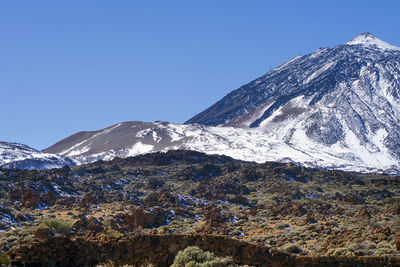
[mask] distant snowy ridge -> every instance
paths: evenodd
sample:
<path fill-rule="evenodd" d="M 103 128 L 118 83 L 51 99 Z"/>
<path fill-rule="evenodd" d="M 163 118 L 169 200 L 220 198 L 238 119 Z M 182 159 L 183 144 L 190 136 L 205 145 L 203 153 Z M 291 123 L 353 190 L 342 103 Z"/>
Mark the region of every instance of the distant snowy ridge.
<path fill-rule="evenodd" d="M 30 147 L 26 145 L 16 143 L 6 142 L 0 142 L 0 167 L 8 168 L 27 169 L 47 169 L 63 167 L 64 165 L 72 166 L 77 164 L 72 160 L 58 155 L 46 153 L 41 152 Z"/>

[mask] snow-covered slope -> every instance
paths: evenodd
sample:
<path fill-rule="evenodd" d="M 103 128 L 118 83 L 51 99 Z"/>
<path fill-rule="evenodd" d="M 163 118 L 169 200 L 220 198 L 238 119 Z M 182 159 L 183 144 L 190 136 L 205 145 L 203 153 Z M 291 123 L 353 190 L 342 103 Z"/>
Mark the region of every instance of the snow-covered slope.
<path fill-rule="evenodd" d="M 391 45 L 368 33 L 357 36 L 347 44 L 318 50 L 314 53 L 301 57 L 297 57 L 254 81 L 234 91 L 203 112 L 191 119 L 186 123 L 199 123 L 212 126 L 218 125 L 259 128 L 268 135 L 273 135 L 292 147 L 304 152 L 311 150 L 324 151 L 337 155 L 342 153 L 342 158 L 358 162 L 363 162 L 368 165 L 379 162 L 384 165 L 398 165 L 400 157 L 400 48 Z"/>
<path fill-rule="evenodd" d="M 62 167 L 65 165 L 72 166 L 76 164 L 70 159 L 60 156 L 41 152 L 30 147 L 22 144 L 6 142 L 0 142 L 0 167 L 10 168 L 25 169 L 46 169 Z"/>
<path fill-rule="evenodd" d="M 118 124 L 100 131 L 82 132 L 63 140 L 45 151 L 51 153 L 57 153 L 85 162 L 101 159 L 110 159 L 116 156 L 123 157 L 136 155 L 142 153 L 172 149 L 191 149 L 209 153 L 225 154 L 240 159 L 262 162 L 268 160 L 297 162 L 309 166 L 316 166 L 359 171 L 371 171 L 382 170 L 398 174 L 400 162 L 400 49 L 387 43 L 368 33 L 357 36 L 347 44 L 321 49 L 312 54 L 295 58 L 244 86 L 232 92 L 209 108 L 191 119 L 184 125 L 157 122 L 153 123 L 130 122 Z"/>
<path fill-rule="evenodd" d="M 267 161 L 296 162 L 305 166 L 318 167 L 356 171 L 364 171 L 398 173 L 397 161 L 386 154 L 379 152 L 365 154 L 365 151 L 361 150 L 357 144 L 352 144 L 348 147 L 330 149 L 305 139 L 300 148 L 284 141 L 278 133 L 267 133 L 259 128 L 215 127 L 196 124 L 184 125 L 161 122 L 148 123 L 144 122 L 124 122 L 98 131 L 78 133 L 65 139 L 45 150 L 47 152 L 55 153 L 72 158 L 82 163 L 92 162 L 98 160 L 110 160 L 116 157 L 127 157 L 151 152 L 183 149 L 200 151 L 210 154 L 217 154 L 230 156 L 234 158 L 249 161 L 263 162 Z"/>
<path fill-rule="evenodd" d="M 357 45 L 370 46 L 374 46 L 380 49 L 395 50 L 400 50 L 400 47 L 395 46 L 391 45 L 388 43 L 381 40 L 370 33 L 364 33 L 357 36 L 353 39 L 346 44 L 350 45 Z"/>

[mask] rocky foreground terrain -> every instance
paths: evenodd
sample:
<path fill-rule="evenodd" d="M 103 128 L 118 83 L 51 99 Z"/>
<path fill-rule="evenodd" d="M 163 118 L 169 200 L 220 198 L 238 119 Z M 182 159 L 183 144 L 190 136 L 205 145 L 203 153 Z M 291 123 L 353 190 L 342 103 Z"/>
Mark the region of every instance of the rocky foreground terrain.
<path fill-rule="evenodd" d="M 32 170 L 0 169 L 0 261 L 18 266 L 40 266 L 93 266 L 104 263 L 120 266 L 126 264 L 138 266 L 167 266 L 172 264 L 177 253 L 189 246 L 195 246 L 223 257 L 230 256 L 234 262 L 229 265 L 270 266 L 400 266 L 400 177 L 385 175 L 363 174 L 301 167 L 288 163 L 266 163 L 262 164 L 239 161 L 225 156 L 208 155 L 191 151 L 171 151 L 166 153 L 156 153 L 51 170 Z"/>

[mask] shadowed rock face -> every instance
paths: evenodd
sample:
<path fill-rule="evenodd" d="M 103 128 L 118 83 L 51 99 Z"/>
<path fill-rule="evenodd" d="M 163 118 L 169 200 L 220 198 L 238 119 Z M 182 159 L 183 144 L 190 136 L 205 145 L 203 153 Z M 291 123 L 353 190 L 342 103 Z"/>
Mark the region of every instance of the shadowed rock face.
<path fill-rule="evenodd" d="M 312 139 L 324 144 L 331 145 L 336 143 L 340 140 L 344 138 L 343 128 L 338 118 L 333 114 L 329 114 L 326 116 L 320 113 L 315 113 L 310 116 L 310 124 L 306 129 L 306 134 Z"/>

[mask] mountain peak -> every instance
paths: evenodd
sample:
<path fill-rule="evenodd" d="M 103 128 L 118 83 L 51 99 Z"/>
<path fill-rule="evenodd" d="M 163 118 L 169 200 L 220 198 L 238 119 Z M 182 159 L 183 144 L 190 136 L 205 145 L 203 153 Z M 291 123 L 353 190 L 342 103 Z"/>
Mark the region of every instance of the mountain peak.
<path fill-rule="evenodd" d="M 392 50 L 400 50 L 400 47 L 397 47 L 390 44 L 378 38 L 372 34 L 367 32 L 366 33 L 362 33 L 358 35 L 350 41 L 345 44 L 352 45 L 358 45 L 360 44 L 366 46 L 373 46 L 377 47 L 381 49 Z"/>

